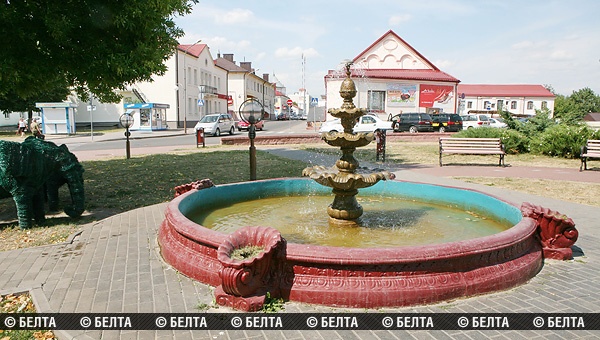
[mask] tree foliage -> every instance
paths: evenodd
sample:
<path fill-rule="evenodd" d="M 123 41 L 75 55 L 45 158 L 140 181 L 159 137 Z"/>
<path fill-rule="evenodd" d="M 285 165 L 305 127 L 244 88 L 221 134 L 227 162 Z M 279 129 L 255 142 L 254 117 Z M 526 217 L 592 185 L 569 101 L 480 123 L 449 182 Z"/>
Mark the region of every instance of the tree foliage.
<path fill-rule="evenodd" d="M 0 34 L 4 44 L 0 52 L 0 103 L 10 104 L 13 96 L 27 102 L 46 94 L 59 95 L 61 87 L 75 89 L 80 98 L 86 101 L 90 92 L 103 102 L 117 102 L 120 98 L 116 91 L 132 83 L 151 80 L 152 75 L 162 75 L 166 70 L 164 63 L 173 53 L 183 32 L 173 21 L 174 16 L 188 14 L 197 0 L 162 0 L 158 1 L 136 0 L 39 0 L 11 1 L 0 3 Z"/>
<path fill-rule="evenodd" d="M 570 125 L 575 125 L 579 124 L 587 113 L 594 112 L 600 112 L 600 96 L 594 93 L 594 91 L 587 87 L 574 92 L 570 96 L 556 95 L 554 110 L 554 117 L 561 120 L 560 121 Z"/>

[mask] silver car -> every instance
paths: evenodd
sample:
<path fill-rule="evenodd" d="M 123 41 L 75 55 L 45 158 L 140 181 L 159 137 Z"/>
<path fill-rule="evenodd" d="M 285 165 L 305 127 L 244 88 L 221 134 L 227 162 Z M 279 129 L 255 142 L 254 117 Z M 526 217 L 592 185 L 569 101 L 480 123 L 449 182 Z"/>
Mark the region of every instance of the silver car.
<path fill-rule="evenodd" d="M 235 132 L 235 122 L 230 114 L 222 114 L 212 114 L 204 116 L 195 126 L 196 131 L 203 127 L 205 135 L 220 136 L 222 132 L 226 131 L 232 136 Z"/>

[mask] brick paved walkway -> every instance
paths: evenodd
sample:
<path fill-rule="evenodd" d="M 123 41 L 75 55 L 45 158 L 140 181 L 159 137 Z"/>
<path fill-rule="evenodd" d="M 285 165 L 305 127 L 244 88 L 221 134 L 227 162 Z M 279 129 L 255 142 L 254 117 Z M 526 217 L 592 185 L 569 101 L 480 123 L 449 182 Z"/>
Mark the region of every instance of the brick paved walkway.
<path fill-rule="evenodd" d="M 185 312 L 190 313 L 209 312 L 235 312 L 226 308 L 198 309 L 200 305 L 213 305 L 213 288 L 184 277 L 161 260 L 156 237 L 166 204 L 159 204 L 123 213 L 84 227 L 81 233 L 65 244 L 17 250 L 0 253 L 0 289 L 2 293 L 31 290 L 40 312 Z M 600 312 L 600 233 L 599 229 L 600 209 L 571 203 L 457 181 L 416 171 L 397 169 L 396 174 L 398 179 L 472 188 L 518 203 L 526 201 L 556 210 L 569 216 L 576 222 L 580 234 L 573 261 L 546 261 L 542 271 L 528 283 L 512 290 L 420 307 L 368 310 L 351 310 L 287 302 L 282 313 L 309 312 L 520 312 Z M 436 339 L 443 338 L 466 339 L 496 338 L 501 339 L 548 339 L 600 338 L 600 332 L 584 331 L 322 331 L 166 331 L 56 331 L 60 339 L 248 339 Z M 273 153 L 292 158 L 299 158 L 325 164 L 333 160 L 317 159 L 312 155 L 299 151 L 272 149 Z"/>

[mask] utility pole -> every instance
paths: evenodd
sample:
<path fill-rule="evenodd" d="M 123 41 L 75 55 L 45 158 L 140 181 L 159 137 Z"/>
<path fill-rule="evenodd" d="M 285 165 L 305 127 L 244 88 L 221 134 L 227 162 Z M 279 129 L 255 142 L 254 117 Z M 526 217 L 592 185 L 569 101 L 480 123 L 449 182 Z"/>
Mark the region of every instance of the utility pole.
<path fill-rule="evenodd" d="M 302 78 L 303 96 L 303 107 L 304 113 L 308 115 L 308 113 L 306 103 L 306 96 L 305 77 L 305 66 L 306 60 L 304 54 L 302 54 Z"/>

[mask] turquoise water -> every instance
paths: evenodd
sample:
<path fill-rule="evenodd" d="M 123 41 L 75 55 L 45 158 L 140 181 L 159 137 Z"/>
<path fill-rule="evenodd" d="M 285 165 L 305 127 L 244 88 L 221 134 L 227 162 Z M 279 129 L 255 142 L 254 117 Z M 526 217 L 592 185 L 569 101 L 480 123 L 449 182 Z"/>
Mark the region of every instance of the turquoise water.
<path fill-rule="evenodd" d="M 288 242 L 295 243 L 350 247 L 394 247 L 445 243 L 487 236 L 503 231 L 520 221 L 520 212 L 512 206 L 483 194 L 466 190 L 403 182 L 386 182 L 360 191 L 357 199 L 365 211 L 359 221 L 360 227 L 344 227 L 330 226 L 326 208 L 333 200 L 333 194 L 308 180 L 299 179 L 250 182 L 216 187 L 199 191 L 180 204 L 180 208 L 187 217 L 205 227 L 225 233 L 230 233 L 244 226 L 266 226 L 278 229 Z"/>

